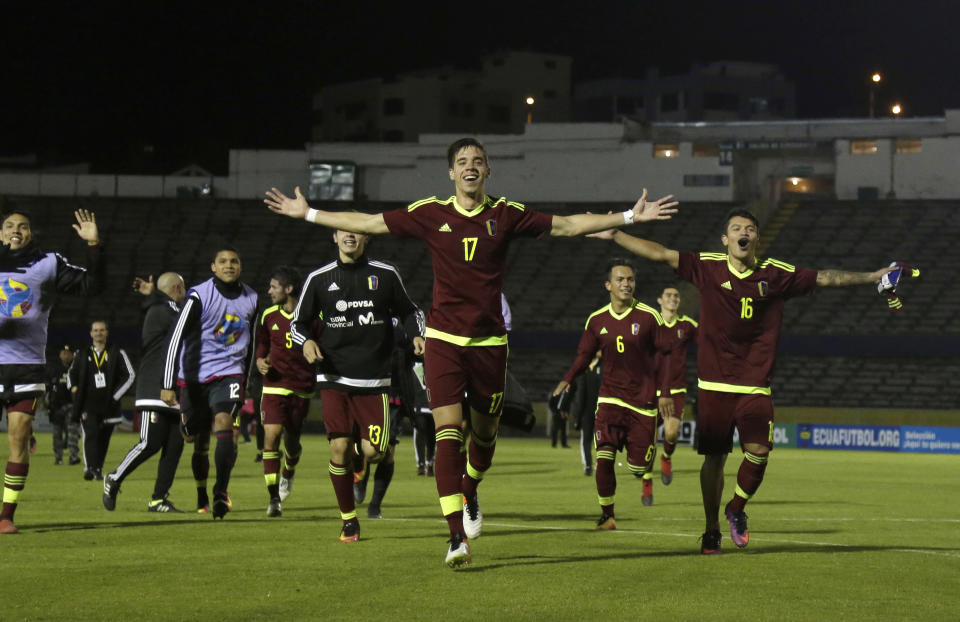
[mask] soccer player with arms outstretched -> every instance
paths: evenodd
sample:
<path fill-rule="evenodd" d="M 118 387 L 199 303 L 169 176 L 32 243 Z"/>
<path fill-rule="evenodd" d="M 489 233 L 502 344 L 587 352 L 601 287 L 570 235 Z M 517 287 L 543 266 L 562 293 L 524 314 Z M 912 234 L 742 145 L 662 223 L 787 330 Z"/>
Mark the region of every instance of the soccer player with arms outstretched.
<path fill-rule="evenodd" d="M 303 422 L 309 412 L 310 402 L 314 394 L 315 376 L 314 366 L 305 359 L 300 349 L 293 342 L 291 326 L 301 290 L 302 280 L 299 272 L 288 266 L 279 266 L 272 272 L 268 292 L 273 305 L 262 312 L 257 329 L 256 350 L 256 365 L 264 380 L 260 408 L 264 431 L 263 468 L 269 499 L 267 517 L 280 517 L 282 513 L 281 502 L 286 500 L 292 489 L 295 470 L 300 458 L 302 447 L 300 440 Z M 282 473 L 279 447 L 280 435 L 284 432 L 284 450 Z"/>
<path fill-rule="evenodd" d="M 9 455 L 4 475 L 3 502 L 0 512 L 0 534 L 14 534 L 18 532 L 13 519 L 29 471 L 30 442 L 37 403 L 45 390 L 45 357 L 48 323 L 55 293 L 90 295 L 98 293 L 102 281 L 100 277 L 101 257 L 99 232 L 93 211 L 77 210 L 75 216 L 77 223 L 73 227 L 79 237 L 87 243 L 89 270 L 75 265 L 57 253 L 42 251 L 35 245 L 31 219 L 25 211 L 12 210 L 0 219 L 0 415 L 4 409 L 7 414 Z"/>
<path fill-rule="evenodd" d="M 671 416 L 673 403 L 668 397 L 657 398 L 656 361 L 658 353 L 665 353 L 672 343 L 662 329 L 663 321 L 657 310 L 639 302 L 633 297 L 636 284 L 634 267 L 627 259 L 615 258 L 608 263 L 605 286 L 610 296 L 610 303 L 589 316 L 578 347 L 578 355 L 570 369 L 554 390 L 553 395 L 557 396 L 567 390 L 576 377 L 586 370 L 598 351 L 602 352 L 604 369 L 596 407 L 595 434 L 597 454 L 596 483 L 601 513 L 595 530 L 616 530 L 614 507 L 616 480 L 614 467 L 616 451 L 626 448 L 629 471 L 640 479 L 651 467 L 656 451 L 657 410 Z"/>
<path fill-rule="evenodd" d="M 509 242 L 517 237 L 576 236 L 635 222 L 669 219 L 676 210 L 671 195 L 648 203 L 645 192 L 632 208 L 618 214 L 556 216 L 527 209 L 521 204 L 488 196 L 483 188 L 491 172 L 484 146 L 474 138 L 463 138 L 450 145 L 447 152 L 449 178 L 454 183 L 455 195 L 447 199 L 427 198 L 400 209 L 371 215 L 347 212 L 329 212 L 311 209 L 298 189 L 292 199 L 273 187 L 264 201 L 272 211 L 327 227 L 369 234 L 389 234 L 422 239 L 431 253 L 434 275 L 433 300 L 426 327 L 425 380 L 435 421 L 437 443 L 435 469 L 440 504 L 451 534 L 446 563 L 454 569 L 471 561 L 467 537 L 479 537 L 482 523 L 476 488 L 492 462 L 501 411 L 506 368 L 507 338 L 501 311 L 501 294 Z M 465 394 L 472 410 L 469 450 L 465 474 L 461 465 L 464 414 L 461 405 Z"/>
<path fill-rule="evenodd" d="M 708 555 L 721 552 L 719 518 L 725 460 L 732 447 L 732 432 L 736 426 L 744 456 L 738 472 L 735 493 L 724 509 L 735 545 L 743 549 L 749 541 L 745 504 L 759 489 L 773 444 L 774 417 L 770 386 L 784 303 L 790 297 L 810 294 L 816 286 L 843 286 L 877 283 L 892 267 L 870 272 L 800 269 L 777 259 L 758 259 L 759 229 L 757 218 L 747 210 L 737 208 L 728 213 L 720 239 L 727 252 L 679 252 L 619 231 L 607 231 L 595 236 L 613 240 L 622 247 L 652 261 L 665 263 L 675 269 L 677 276 L 694 284 L 700 291 L 700 324 L 698 334 L 698 452 L 705 457 L 701 472 L 701 487 L 706 523 L 700 552 Z"/>

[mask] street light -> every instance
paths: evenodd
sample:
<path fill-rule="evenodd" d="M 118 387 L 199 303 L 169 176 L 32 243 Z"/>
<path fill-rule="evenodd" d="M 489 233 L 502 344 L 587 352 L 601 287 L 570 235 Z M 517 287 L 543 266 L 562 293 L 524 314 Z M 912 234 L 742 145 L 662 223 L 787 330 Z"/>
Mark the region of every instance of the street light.
<path fill-rule="evenodd" d="M 899 118 L 899 116 L 903 111 L 901 106 L 899 103 L 895 103 L 891 108 L 891 112 L 894 116 L 895 118 Z"/>
<path fill-rule="evenodd" d="M 527 111 L 527 121 L 526 119 L 527 124 L 532 124 L 532 118 L 533 106 L 535 103 L 535 98 L 532 96 L 526 96 L 525 102 L 528 108 Z"/>
<path fill-rule="evenodd" d="M 874 118 L 876 91 L 877 85 L 881 82 L 882 78 L 881 74 L 878 72 L 874 72 L 871 77 L 869 96 L 869 117 Z"/>

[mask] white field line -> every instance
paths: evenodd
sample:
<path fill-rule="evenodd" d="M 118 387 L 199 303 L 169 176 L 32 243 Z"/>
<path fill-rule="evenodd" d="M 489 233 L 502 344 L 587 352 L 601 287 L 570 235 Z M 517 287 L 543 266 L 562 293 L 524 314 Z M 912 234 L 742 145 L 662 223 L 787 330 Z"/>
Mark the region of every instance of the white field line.
<path fill-rule="evenodd" d="M 539 523 L 535 524 L 519 524 L 484 521 L 484 525 L 512 529 L 581 532 L 587 531 L 586 527 L 564 527 Z M 855 548 L 861 545 L 842 543 L 776 538 L 761 537 L 763 542 L 844 548 Z M 613 534 L 675 537 L 680 538 L 693 538 L 698 539 L 701 535 L 686 533 L 651 531 L 618 527 L 616 531 L 606 532 Z M 960 551 L 936 551 L 906 548 L 892 548 L 887 551 L 931 555 L 960 559 Z M 385 518 L 379 520 L 402 522 L 440 522 L 436 519 L 398 518 Z M 931 521 L 924 519 L 883 519 L 879 518 L 871 520 L 887 520 L 894 521 L 899 520 L 915 522 L 960 522 L 954 519 L 942 519 Z M 816 520 L 827 521 L 831 519 L 798 519 L 772 519 L 776 520 L 793 520 L 797 521 Z M 657 518 L 644 520 L 695 520 L 693 519 L 678 519 Z M 851 518 L 843 520 L 861 520 Z"/>

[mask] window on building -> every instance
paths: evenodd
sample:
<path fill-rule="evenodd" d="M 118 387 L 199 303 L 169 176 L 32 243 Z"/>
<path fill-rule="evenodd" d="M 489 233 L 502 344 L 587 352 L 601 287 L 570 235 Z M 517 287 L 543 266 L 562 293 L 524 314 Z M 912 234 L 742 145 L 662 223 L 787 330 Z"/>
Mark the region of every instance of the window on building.
<path fill-rule="evenodd" d="M 510 111 L 508 106 L 504 105 L 489 105 L 487 108 L 487 120 L 492 122 L 503 123 L 509 123 L 510 119 Z"/>
<path fill-rule="evenodd" d="M 357 169 L 356 163 L 350 162 L 310 162 L 309 171 L 308 200 L 335 200 L 352 201 L 354 197 Z"/>
<path fill-rule="evenodd" d="M 660 95 L 660 108 L 661 112 L 671 112 L 679 110 L 679 102 L 680 100 L 678 92 L 665 92 Z"/>
<path fill-rule="evenodd" d="M 654 157 L 659 158 L 674 158 L 679 157 L 679 144 L 672 144 L 660 143 L 658 144 L 654 144 L 653 153 Z"/>
<path fill-rule="evenodd" d="M 896 142 L 896 153 L 911 154 L 922 153 L 922 139 L 898 139 Z"/>
<path fill-rule="evenodd" d="M 692 150 L 692 157 L 718 157 L 719 153 L 719 148 L 717 144 L 713 143 L 693 143 Z"/>
<path fill-rule="evenodd" d="M 405 101 L 401 98 L 386 98 L 383 102 L 383 112 L 384 116 L 392 116 L 403 115 L 405 111 Z"/>
<path fill-rule="evenodd" d="M 877 141 L 863 140 L 855 140 L 850 142 L 850 153 L 855 155 L 876 154 L 878 151 L 878 146 Z"/>
<path fill-rule="evenodd" d="M 734 93 L 714 92 L 709 91 L 704 93 L 703 100 L 705 109 L 709 110 L 730 111 L 737 111 L 739 107 L 739 99 L 738 95 Z"/>
<path fill-rule="evenodd" d="M 683 187 L 730 187 L 730 175 L 696 174 L 683 175 Z"/>

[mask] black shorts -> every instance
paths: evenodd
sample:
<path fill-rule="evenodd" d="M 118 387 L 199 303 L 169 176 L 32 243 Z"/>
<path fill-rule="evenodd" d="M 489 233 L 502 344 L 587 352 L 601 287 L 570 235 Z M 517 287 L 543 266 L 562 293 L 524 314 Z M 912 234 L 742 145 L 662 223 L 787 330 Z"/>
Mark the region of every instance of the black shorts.
<path fill-rule="evenodd" d="M 0 409 L 22 411 L 32 415 L 34 411 L 25 408 L 27 402 L 35 400 L 45 394 L 45 367 L 41 364 L 9 364 L 0 366 Z"/>
<path fill-rule="evenodd" d="M 226 413 L 233 417 L 238 413 L 243 401 L 242 388 L 242 380 L 236 377 L 225 377 L 206 383 L 188 383 L 181 388 L 180 398 L 181 404 L 181 419 L 183 430 L 187 435 L 192 436 L 211 429 L 215 415 L 219 413 Z"/>

